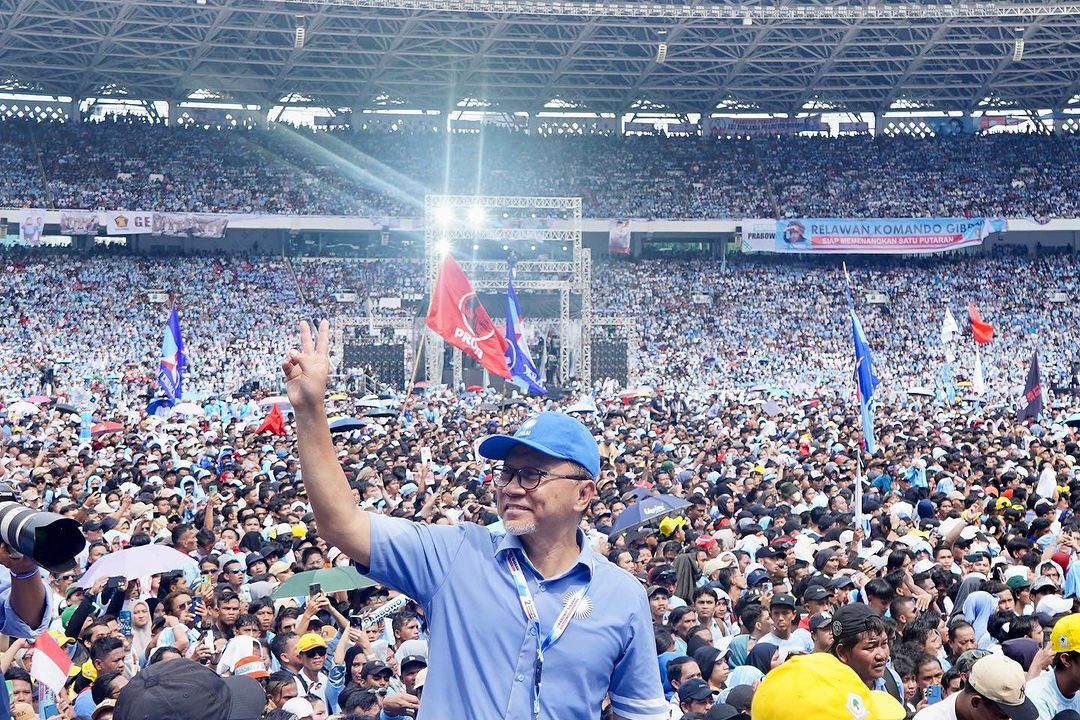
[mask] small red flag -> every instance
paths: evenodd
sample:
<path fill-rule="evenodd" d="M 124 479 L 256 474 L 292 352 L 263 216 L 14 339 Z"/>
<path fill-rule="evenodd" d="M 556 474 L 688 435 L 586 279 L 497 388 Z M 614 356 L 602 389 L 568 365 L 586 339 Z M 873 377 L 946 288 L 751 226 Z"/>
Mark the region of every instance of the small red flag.
<path fill-rule="evenodd" d="M 275 435 L 282 436 L 286 435 L 285 422 L 280 406 L 274 405 L 267 416 L 258 427 L 255 433 L 257 435 L 267 431 Z"/>
<path fill-rule="evenodd" d="M 506 362 L 505 353 L 506 342 L 502 334 L 494 325 L 460 266 L 451 255 L 447 255 L 442 263 L 431 300 L 426 325 L 453 346 L 471 356 L 490 372 L 504 378 L 510 378 L 511 374 Z"/>
<path fill-rule="evenodd" d="M 985 344 L 990 343 L 993 337 L 994 328 L 992 324 L 982 321 L 976 308 L 973 303 L 968 306 L 973 337 L 978 344 Z"/>

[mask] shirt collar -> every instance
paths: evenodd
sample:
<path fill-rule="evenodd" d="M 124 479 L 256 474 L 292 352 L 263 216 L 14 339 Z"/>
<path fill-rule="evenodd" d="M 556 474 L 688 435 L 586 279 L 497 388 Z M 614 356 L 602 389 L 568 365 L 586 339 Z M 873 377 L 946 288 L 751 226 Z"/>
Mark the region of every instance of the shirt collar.
<path fill-rule="evenodd" d="M 579 527 L 576 531 L 576 538 L 579 549 L 579 553 L 575 562 L 560 578 L 570 573 L 575 567 L 582 566 L 587 570 L 591 579 L 595 569 L 595 555 L 588 545 L 583 531 Z M 508 533 L 504 533 L 495 543 L 494 556 L 501 559 L 504 553 L 515 549 L 520 551 L 519 556 L 533 572 L 539 574 L 528 558 L 519 536 Z"/>

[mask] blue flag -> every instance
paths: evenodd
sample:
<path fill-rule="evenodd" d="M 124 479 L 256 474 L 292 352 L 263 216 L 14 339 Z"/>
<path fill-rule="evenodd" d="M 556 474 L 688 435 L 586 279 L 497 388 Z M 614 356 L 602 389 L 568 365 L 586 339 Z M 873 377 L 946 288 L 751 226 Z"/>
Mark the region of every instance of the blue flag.
<path fill-rule="evenodd" d="M 873 410 L 872 406 L 873 394 L 879 382 L 874 372 L 871 351 L 863 328 L 853 306 L 850 309 L 855 351 L 858 398 L 864 440 L 867 452 L 871 453 L 876 452 L 873 423 Z"/>
<path fill-rule="evenodd" d="M 511 375 L 510 380 L 524 391 L 539 394 L 547 394 L 546 388 L 529 354 L 528 347 L 523 338 L 522 331 L 523 316 L 521 315 L 513 285 L 513 262 L 509 263 L 506 320 L 506 359 Z"/>
<path fill-rule="evenodd" d="M 187 360 L 182 339 L 177 310 L 173 306 L 165 329 L 157 378 L 160 386 L 171 401 L 176 402 L 182 398 L 183 375 L 187 367 Z"/>

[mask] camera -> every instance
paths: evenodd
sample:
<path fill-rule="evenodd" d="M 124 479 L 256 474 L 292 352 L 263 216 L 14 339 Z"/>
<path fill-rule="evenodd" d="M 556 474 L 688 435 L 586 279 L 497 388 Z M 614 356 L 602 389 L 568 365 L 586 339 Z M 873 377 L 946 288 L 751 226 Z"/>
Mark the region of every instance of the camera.
<path fill-rule="evenodd" d="M 74 519 L 50 512 L 34 510 L 20 503 L 12 486 L 6 483 L 0 483 L 0 540 L 16 552 L 31 558 L 39 565 L 51 571 L 63 571 L 74 566 L 76 558 L 87 544 L 79 523 Z"/>

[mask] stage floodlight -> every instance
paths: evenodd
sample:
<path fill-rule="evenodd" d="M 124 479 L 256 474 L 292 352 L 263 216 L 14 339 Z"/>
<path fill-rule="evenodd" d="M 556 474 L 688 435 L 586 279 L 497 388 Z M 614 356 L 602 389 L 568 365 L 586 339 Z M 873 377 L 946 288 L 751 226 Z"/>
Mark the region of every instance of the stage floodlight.
<path fill-rule="evenodd" d="M 448 204 L 440 204 L 435 210 L 435 219 L 438 225 L 445 227 L 451 224 L 454 219 L 454 212 L 452 207 Z"/>
<path fill-rule="evenodd" d="M 452 247 L 450 241 L 446 239 L 442 239 L 437 242 L 436 247 L 437 252 L 440 256 L 444 256 L 450 253 Z"/>
<path fill-rule="evenodd" d="M 486 221 L 486 217 L 484 208 L 477 206 L 473 206 L 468 209 L 467 217 L 470 224 L 475 227 L 483 226 Z"/>

